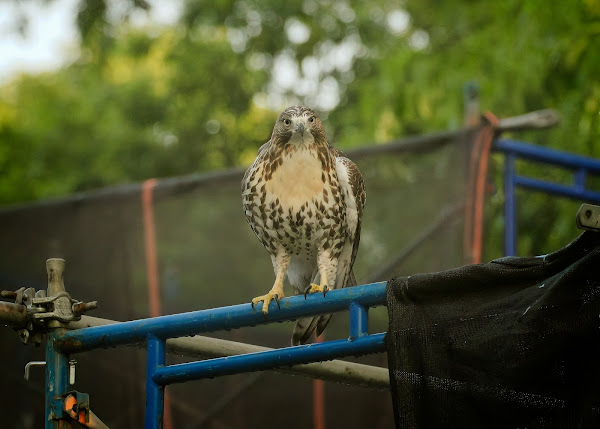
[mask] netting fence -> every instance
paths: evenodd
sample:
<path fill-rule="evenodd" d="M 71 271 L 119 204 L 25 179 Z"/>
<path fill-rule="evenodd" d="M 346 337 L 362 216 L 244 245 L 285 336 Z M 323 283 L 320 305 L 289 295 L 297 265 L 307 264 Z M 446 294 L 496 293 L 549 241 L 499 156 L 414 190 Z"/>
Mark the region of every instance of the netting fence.
<path fill-rule="evenodd" d="M 70 295 L 81 301 L 99 300 L 100 306 L 92 315 L 115 320 L 130 320 L 149 316 L 141 184 L 130 184 L 53 200 L 0 209 L 0 289 L 14 290 L 22 286 L 45 289 L 46 275 L 43 262 L 50 256 L 67 259 L 65 279 Z M 358 284 L 387 279 L 394 275 L 436 271 L 463 264 L 463 233 L 462 214 L 469 148 L 478 130 L 473 129 L 422 136 L 346 152 L 357 163 L 364 176 L 368 193 L 360 247 L 355 267 Z M 264 293 L 272 285 L 273 275 L 269 258 L 247 224 L 240 203 L 241 169 L 160 180 L 154 189 L 153 203 L 162 314 L 169 314 L 248 302 L 252 297 Z M 256 419 L 267 413 L 265 427 L 278 427 L 283 420 L 289 429 L 310 427 L 312 420 L 312 380 L 270 373 L 238 375 L 168 387 L 174 424 L 176 428 L 233 428 L 256 427 Z M 127 348 L 116 351 L 104 350 L 78 355 L 77 381 L 92 398 L 94 410 L 110 428 L 139 427 L 144 417 L 145 353 L 139 349 Z M 29 383 L 22 379 L 24 364 L 32 360 L 44 360 L 43 348 L 24 347 L 15 334 L 3 328 L 0 339 L 5 351 L 0 354 L 0 373 L 8 388 L 2 390 L 3 428 L 35 428 L 43 426 L 44 406 L 43 372 L 33 373 Z M 386 428 L 394 425 L 389 391 L 372 391 L 328 382 L 325 395 L 327 423 L 334 427 L 359 427 Z M 288 346 L 292 324 L 286 323 L 214 334 L 220 338 L 272 347 Z M 370 311 L 370 332 L 387 331 L 387 311 L 383 308 Z M 345 318 L 334 317 L 326 332 L 327 338 L 342 338 L 349 332 Z M 386 366 L 385 355 L 362 358 L 361 362 Z M 169 362 L 186 361 L 182 356 L 168 355 Z"/>

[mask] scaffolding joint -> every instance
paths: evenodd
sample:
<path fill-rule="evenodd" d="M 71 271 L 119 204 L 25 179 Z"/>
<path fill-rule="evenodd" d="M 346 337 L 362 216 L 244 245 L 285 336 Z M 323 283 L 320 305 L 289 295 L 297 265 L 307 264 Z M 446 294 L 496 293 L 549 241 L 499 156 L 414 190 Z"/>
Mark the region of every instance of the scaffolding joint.
<path fill-rule="evenodd" d="M 16 331 L 23 344 L 33 344 L 37 346 L 41 344 L 43 335 L 48 333 L 50 329 L 66 325 L 67 323 L 80 320 L 82 315 L 88 311 L 97 308 L 97 301 L 83 302 L 73 299 L 65 289 L 63 279 L 64 259 L 53 258 L 47 260 L 47 266 L 49 282 L 47 290 L 38 290 L 22 287 L 14 291 L 4 290 L 0 294 L 4 298 L 13 300 L 13 303 L 0 306 L 0 321 L 4 321 Z"/>

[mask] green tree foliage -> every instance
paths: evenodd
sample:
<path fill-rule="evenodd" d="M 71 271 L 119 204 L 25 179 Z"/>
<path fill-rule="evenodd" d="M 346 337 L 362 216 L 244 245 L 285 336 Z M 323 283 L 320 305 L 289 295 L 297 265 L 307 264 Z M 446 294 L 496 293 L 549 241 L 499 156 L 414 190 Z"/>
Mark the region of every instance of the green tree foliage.
<path fill-rule="evenodd" d="M 256 148 L 268 135 L 267 128 L 254 127 L 250 121 L 271 122 L 272 113 L 261 111 L 251 104 L 253 90 L 266 78 L 259 73 L 240 73 L 244 68 L 243 60 L 229 48 L 229 44 L 222 34 L 215 34 L 211 40 L 192 42 L 188 35 L 166 30 L 155 36 L 133 31 L 116 38 L 101 67 L 82 58 L 75 63 L 56 72 L 33 76 L 22 76 L 5 88 L 0 104 L 0 166 L 3 171 L 1 201 L 7 203 L 57 195 L 156 176 L 162 177 L 239 164 L 238 155 L 243 146 L 249 144 Z M 240 134 L 239 126 L 245 126 L 246 134 Z"/>
<path fill-rule="evenodd" d="M 132 12 L 147 9 L 147 3 L 137 0 L 121 3 L 120 14 L 115 14 L 115 3 L 102 0 L 84 0 L 76 18 L 82 37 L 80 59 L 56 71 L 33 76 L 22 75 L 3 87 L 0 96 L 0 203 L 7 204 L 152 177 L 164 177 L 249 163 L 259 145 L 267 139 L 276 111 L 281 105 L 302 102 L 322 110 L 330 138 L 341 147 L 357 146 L 407 135 L 458 127 L 462 124 L 462 86 L 472 80 L 481 87 L 482 107 L 503 118 L 543 108 L 556 108 L 564 117 L 561 126 L 550 132 L 526 133 L 519 138 L 548 146 L 599 157 L 600 46 L 600 1 L 556 2 L 508 0 L 500 3 L 426 0 L 420 2 L 317 0 L 282 2 L 274 0 L 185 1 L 179 24 L 171 28 L 134 28 L 126 22 Z M 563 244 L 571 237 L 565 232 L 572 223 L 572 205 L 533 194 L 520 209 L 523 225 L 533 231 L 521 245 L 521 254 Z M 496 195 L 490 208 L 491 246 L 499 248 L 501 195 Z M 525 164 L 519 168 L 538 177 L 556 179 L 556 172 Z M 290 70 L 291 81 L 281 74 L 282 63 Z M 501 159 L 495 156 L 492 164 L 498 169 Z M 540 219 L 539 212 L 555 214 Z"/>

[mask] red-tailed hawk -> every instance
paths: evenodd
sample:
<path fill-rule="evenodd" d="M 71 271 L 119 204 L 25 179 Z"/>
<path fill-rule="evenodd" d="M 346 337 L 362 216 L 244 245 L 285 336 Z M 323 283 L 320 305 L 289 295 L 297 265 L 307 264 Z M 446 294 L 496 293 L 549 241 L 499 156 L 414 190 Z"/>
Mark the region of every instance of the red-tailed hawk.
<path fill-rule="evenodd" d="M 356 284 L 352 270 L 359 244 L 362 213 L 366 196 L 363 179 L 356 165 L 328 143 L 322 122 L 312 109 L 302 106 L 292 106 L 282 112 L 277 119 L 270 140 L 260 148 L 256 159 L 246 172 L 242 181 L 242 194 L 243 206 L 248 223 L 270 255 L 275 273 L 275 281 L 271 291 L 252 300 L 253 306 L 262 301 L 262 310 L 266 315 L 270 301 L 274 300 L 278 303 L 284 297 L 283 284 L 285 276 L 298 294 L 321 292 L 325 295 L 328 290 Z M 294 328 L 291 345 L 304 344 L 314 331 L 319 336 L 329 322 L 331 314 L 317 317 L 299 319 Z"/>

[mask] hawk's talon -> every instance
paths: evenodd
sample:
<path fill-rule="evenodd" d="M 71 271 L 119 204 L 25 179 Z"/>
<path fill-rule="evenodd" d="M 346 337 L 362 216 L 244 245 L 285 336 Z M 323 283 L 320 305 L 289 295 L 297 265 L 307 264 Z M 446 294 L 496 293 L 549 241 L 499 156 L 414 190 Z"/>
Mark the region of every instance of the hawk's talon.
<path fill-rule="evenodd" d="M 314 283 L 311 283 L 305 290 L 304 294 L 306 299 L 307 294 L 311 293 L 322 292 L 323 292 L 323 296 L 325 297 L 326 293 L 330 290 L 327 284 L 323 285 L 322 286 Z"/>
<path fill-rule="evenodd" d="M 277 304 L 279 310 L 280 308 L 279 298 L 278 294 L 275 294 L 273 297 L 273 298 Z"/>
<path fill-rule="evenodd" d="M 274 300 L 276 302 L 279 309 L 281 308 L 279 303 L 280 299 L 284 297 L 283 292 L 279 293 L 274 293 L 272 289 L 267 294 L 256 297 L 252 299 L 252 306 L 254 309 L 254 305 L 260 302 L 263 303 L 262 307 L 262 311 L 265 315 L 268 314 L 270 302 Z"/>

